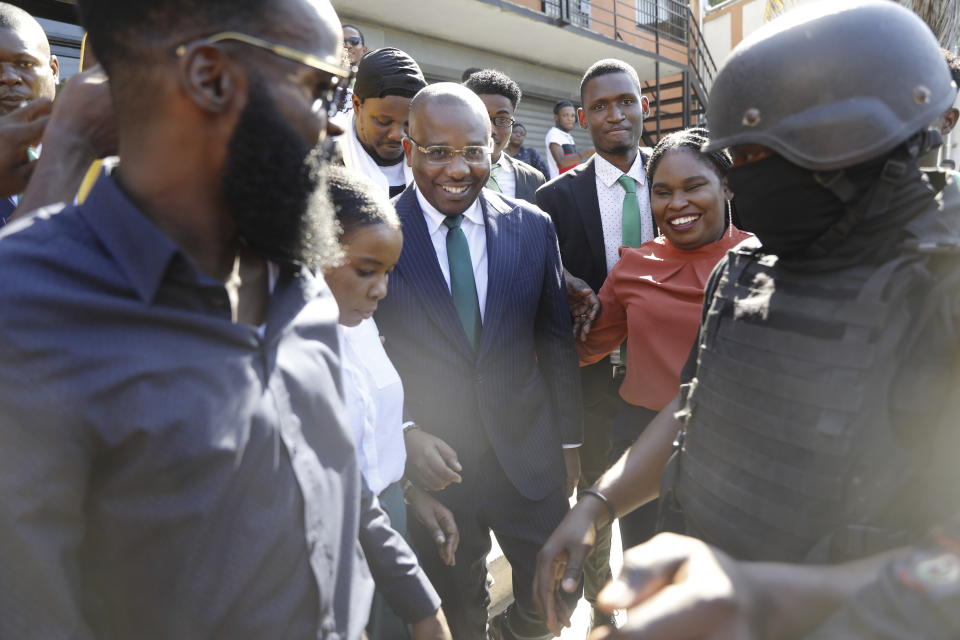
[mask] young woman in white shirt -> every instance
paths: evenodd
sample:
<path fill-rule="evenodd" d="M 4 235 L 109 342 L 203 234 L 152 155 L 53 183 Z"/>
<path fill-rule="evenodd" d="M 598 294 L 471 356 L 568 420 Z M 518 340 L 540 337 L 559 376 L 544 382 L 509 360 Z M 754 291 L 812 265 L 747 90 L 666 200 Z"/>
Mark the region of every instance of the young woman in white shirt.
<path fill-rule="evenodd" d="M 354 434 L 359 465 L 367 485 L 376 494 L 394 529 L 406 536 L 405 498 L 416 517 L 434 532 L 439 554 L 447 564 L 452 564 L 459 538 L 452 514 L 441 504 L 422 490 L 402 481 L 406 456 L 403 433 L 403 387 L 399 376 L 386 354 L 373 315 L 380 299 L 387 295 L 389 275 L 399 258 L 403 242 L 399 219 L 391 204 L 370 182 L 343 169 L 330 171 L 328 185 L 339 225 L 343 257 L 338 265 L 325 270 L 324 275 L 340 308 L 339 322 L 342 332 L 342 365 L 345 401 L 349 422 Z M 375 601 L 368 630 L 377 638 L 407 638 L 405 626 L 379 597 Z"/>

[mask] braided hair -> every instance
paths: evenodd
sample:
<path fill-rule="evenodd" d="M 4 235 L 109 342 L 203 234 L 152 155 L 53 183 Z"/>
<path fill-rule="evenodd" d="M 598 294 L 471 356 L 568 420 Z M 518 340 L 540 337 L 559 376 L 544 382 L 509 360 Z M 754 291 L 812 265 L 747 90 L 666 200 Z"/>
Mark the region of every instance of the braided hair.
<path fill-rule="evenodd" d="M 709 141 L 709 130 L 704 127 L 692 127 L 679 131 L 673 132 L 660 139 L 655 147 L 647 164 L 647 179 L 648 187 L 653 184 L 653 178 L 660 162 L 666 154 L 678 150 L 684 149 L 694 154 L 707 166 L 713 170 L 722 184 L 733 165 L 731 155 L 724 149 L 706 153 L 701 150 Z M 730 213 L 735 225 L 738 219 L 734 201 L 730 200 Z"/>

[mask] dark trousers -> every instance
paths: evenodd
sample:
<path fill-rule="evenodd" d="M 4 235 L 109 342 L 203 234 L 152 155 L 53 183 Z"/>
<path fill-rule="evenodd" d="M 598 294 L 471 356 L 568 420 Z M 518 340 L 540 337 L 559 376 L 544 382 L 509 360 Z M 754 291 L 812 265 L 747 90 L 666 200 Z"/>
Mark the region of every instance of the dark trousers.
<path fill-rule="evenodd" d="M 584 401 L 584 441 L 580 451 L 581 473 L 578 489 L 590 489 L 609 467 L 610 449 L 610 426 L 626 404 L 619 396 L 620 381 L 613 378 L 610 360 L 606 358 L 598 363 L 580 369 Z M 594 606 L 598 592 L 612 579 L 609 562 L 612 528 L 610 523 L 598 529 L 595 543 L 583 563 L 584 587 L 584 597 Z"/>
<path fill-rule="evenodd" d="M 611 443 L 609 465 L 615 463 L 631 446 L 658 412 L 640 406 L 624 404 L 611 426 Z M 659 500 L 654 500 L 621 517 L 619 521 L 623 551 L 649 540 L 657 531 Z"/>
<path fill-rule="evenodd" d="M 409 640 L 410 636 L 408 625 L 402 619 L 390 606 L 377 590 L 374 595 L 370 616 L 366 630 L 368 637 L 374 640 Z M 403 492 L 399 482 L 395 482 L 386 488 L 378 497 L 381 506 L 389 518 L 391 526 L 409 542 L 406 508 L 403 499 Z"/>
<path fill-rule="evenodd" d="M 550 634 L 535 608 L 532 595 L 537 553 L 569 509 L 562 484 L 542 500 L 535 501 L 522 497 L 505 475 L 491 448 L 478 459 L 467 460 L 461 455 L 463 482 L 433 494 L 453 512 L 460 534 L 455 567 L 443 566 L 429 532 L 414 518 L 408 519 L 409 531 L 422 566 L 441 597 L 443 610 L 455 640 L 486 640 L 489 599 L 486 583 L 486 558 L 491 548 L 490 535 L 491 529 L 511 566 L 514 605 L 510 607 L 502 628 L 504 638 L 549 638 Z M 580 596 L 574 593 L 570 600 L 572 606 Z"/>

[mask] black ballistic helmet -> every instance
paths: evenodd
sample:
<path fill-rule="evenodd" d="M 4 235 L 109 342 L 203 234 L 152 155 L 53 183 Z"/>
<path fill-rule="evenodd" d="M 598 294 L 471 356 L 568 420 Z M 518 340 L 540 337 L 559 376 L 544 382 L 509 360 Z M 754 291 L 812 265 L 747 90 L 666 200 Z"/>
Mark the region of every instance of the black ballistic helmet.
<path fill-rule="evenodd" d="M 771 148 L 792 163 L 816 171 L 829 171 L 855 165 L 890 151 L 925 128 L 953 104 L 957 91 L 933 33 L 918 16 L 891 0 L 824 0 L 792 10 L 754 33 L 734 49 L 711 89 L 707 116 L 712 136 L 704 151 L 746 144 L 758 144 Z"/>

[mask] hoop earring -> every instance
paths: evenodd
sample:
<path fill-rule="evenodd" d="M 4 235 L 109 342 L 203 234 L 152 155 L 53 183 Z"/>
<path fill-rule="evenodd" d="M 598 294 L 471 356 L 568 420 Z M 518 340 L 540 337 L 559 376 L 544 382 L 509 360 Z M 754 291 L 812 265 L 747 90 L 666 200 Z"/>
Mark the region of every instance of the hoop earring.
<path fill-rule="evenodd" d="M 731 200 L 727 199 L 726 202 L 727 224 L 729 237 L 732 238 L 733 236 L 732 211 Z"/>

